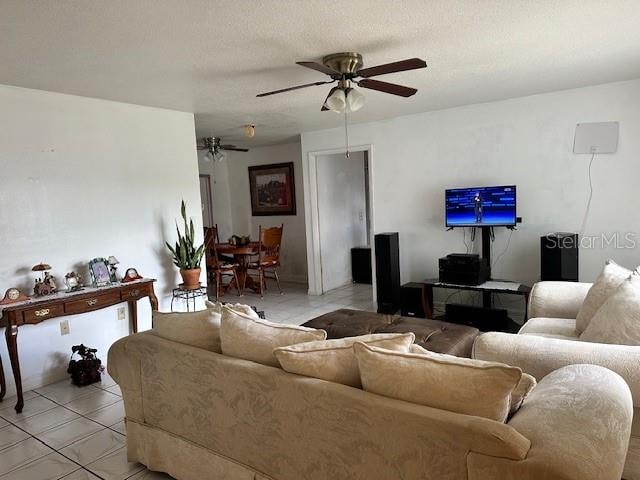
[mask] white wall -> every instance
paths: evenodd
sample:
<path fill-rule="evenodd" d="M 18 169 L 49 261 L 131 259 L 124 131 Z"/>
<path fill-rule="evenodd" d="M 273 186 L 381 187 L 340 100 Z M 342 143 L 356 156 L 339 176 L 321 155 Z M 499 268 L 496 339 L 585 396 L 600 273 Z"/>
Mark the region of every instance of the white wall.
<path fill-rule="evenodd" d="M 352 282 L 351 261 L 351 247 L 367 245 L 366 218 L 364 152 L 353 152 L 347 160 L 344 154 L 338 154 L 319 156 L 317 161 L 318 209 L 321 249 L 321 260 L 323 291 L 327 291 Z"/>
<path fill-rule="evenodd" d="M 284 225 L 283 243 L 281 250 L 281 266 L 279 275 L 282 280 L 303 283 L 307 281 L 307 270 L 303 190 L 300 142 L 281 145 L 253 148 L 248 152 L 226 152 L 227 158 L 221 162 L 205 162 L 200 158 L 200 172 L 211 171 L 213 176 L 217 178 L 214 188 L 214 205 L 218 199 L 218 205 L 223 204 L 223 206 L 214 206 L 214 220 L 219 224 L 221 241 L 226 241 L 231 234 L 242 235 L 249 235 L 253 238 L 257 238 L 260 224 L 266 227 Z M 250 200 L 248 166 L 287 162 L 294 162 L 294 168 L 297 214 L 292 216 L 252 216 Z M 225 189 L 226 193 L 221 193 L 220 189 Z"/>
<path fill-rule="evenodd" d="M 165 239 L 173 241 L 175 233 L 174 219 L 179 217 L 180 200 L 185 199 L 201 233 L 200 201 L 193 118 L 192 114 L 19 88 L 0 86 L 0 260 L 0 291 L 15 285 L 31 293 L 34 276 L 30 268 L 41 260 L 51 264 L 58 283 L 63 285 L 65 273 L 76 269 L 88 280 L 86 264 L 93 257 L 114 255 L 121 261 L 120 272 L 133 265 L 143 276 L 157 278 L 156 291 L 162 309 L 168 309 L 171 289 L 179 280 L 164 244 Z M 89 314 L 70 317 L 70 335 L 60 336 L 59 319 L 52 319 L 38 325 L 19 327 L 18 343 L 24 389 L 29 389 L 64 377 L 72 345 L 84 343 L 98 348 L 99 357 L 106 361 L 108 347 L 117 339 L 128 334 L 128 321 L 117 321 L 116 306 Z M 151 323 L 149 303 L 139 301 L 139 329 L 148 329 Z M 4 340 L 0 348 L 10 395 L 15 392 Z"/>
<path fill-rule="evenodd" d="M 213 223 L 218 225 L 220 241 L 226 241 L 233 233 L 233 229 L 231 207 L 231 199 L 228 169 L 228 161 L 217 162 L 213 161 L 209 161 L 205 159 L 206 151 L 198 151 L 198 159 L 199 173 L 209 175 L 211 182 L 213 210 Z"/>
<path fill-rule="evenodd" d="M 444 188 L 483 185 L 518 184 L 518 213 L 525 221 L 513 235 L 509 249 L 494 269 L 494 276 L 532 283 L 539 278 L 539 236 L 552 231 L 577 231 L 580 227 L 588 195 L 587 169 L 589 156 L 572 154 L 575 125 L 580 122 L 620 120 L 620 140 L 617 154 L 597 156 L 593 165 L 594 197 L 585 234 L 592 235 L 633 232 L 639 242 L 640 210 L 637 206 L 637 183 L 640 173 L 640 79 L 406 116 L 384 121 L 350 126 L 349 137 L 352 145 L 372 145 L 370 161 L 373 207 L 373 224 L 376 232 L 400 231 L 401 282 L 437 276 L 437 259 L 448 253 L 465 251 L 461 230 L 444 231 Z M 592 281 L 601 269 L 605 259 L 611 257 L 625 265 L 635 268 L 640 262 L 640 246 L 638 242 L 635 248 L 621 249 L 601 245 L 580 251 L 580 276 L 583 281 Z M 302 133 L 302 149 L 305 189 L 309 188 L 311 177 L 307 160 L 310 152 L 340 149 L 344 141 L 343 128 Z M 506 229 L 496 229 L 495 256 L 505 248 L 509 233 Z M 309 254 L 309 284 L 311 292 L 317 291 L 314 258 Z M 309 224 L 306 238 L 310 252 L 312 238 Z M 376 102 L 377 93 L 371 92 L 367 101 Z M 305 207 L 308 218 L 312 213 L 308 198 Z"/>

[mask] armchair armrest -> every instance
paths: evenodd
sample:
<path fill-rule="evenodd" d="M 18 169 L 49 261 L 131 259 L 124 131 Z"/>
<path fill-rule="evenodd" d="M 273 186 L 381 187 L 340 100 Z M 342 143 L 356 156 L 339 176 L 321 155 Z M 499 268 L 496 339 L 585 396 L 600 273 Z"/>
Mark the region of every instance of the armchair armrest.
<path fill-rule="evenodd" d="M 543 317 L 554 318 L 566 318 L 575 319 L 592 284 L 590 283 L 550 281 L 537 282 L 533 287 L 529 297 L 529 306 L 528 308 L 529 318 Z"/>
<path fill-rule="evenodd" d="M 626 381 L 630 388 L 634 399 L 634 405 L 640 407 L 640 346 L 631 346 L 595 343 L 542 337 L 531 335 L 519 335 L 496 332 L 489 332 L 478 336 L 474 344 L 473 358 L 484 360 L 501 362 L 509 365 L 516 366 L 540 380 L 551 372 L 567 365 L 580 364 L 590 364 L 597 365 L 610 369 L 618 374 Z"/>
<path fill-rule="evenodd" d="M 630 390 L 620 376 L 604 368 L 591 365 L 572 365 L 555 371 L 544 378 L 532 392 L 521 409 L 514 416 L 508 424 L 531 441 L 531 447 L 525 459 L 521 461 L 493 458 L 471 451 L 468 458 L 469 480 L 503 479 L 508 480 L 535 480 L 539 479 L 556 480 L 619 480 L 622 474 L 630 436 L 633 411 Z"/>

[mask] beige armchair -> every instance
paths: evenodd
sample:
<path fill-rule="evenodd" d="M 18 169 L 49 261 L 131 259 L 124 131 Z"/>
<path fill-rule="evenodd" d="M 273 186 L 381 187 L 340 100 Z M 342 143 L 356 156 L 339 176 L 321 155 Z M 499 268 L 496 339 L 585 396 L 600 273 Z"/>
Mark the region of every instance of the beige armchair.
<path fill-rule="evenodd" d="M 520 367 L 524 371 L 534 376 L 538 381 L 551 372 L 566 365 L 577 364 L 593 364 L 605 367 L 619 374 L 628 384 L 632 393 L 634 406 L 634 415 L 631 440 L 625 468 L 624 478 L 628 480 L 640 480 L 640 346 L 616 345 L 586 342 L 580 340 L 580 335 L 576 330 L 576 317 L 590 287 L 590 283 L 556 282 L 540 282 L 533 286 L 529 302 L 529 319 L 517 335 L 497 332 L 489 332 L 478 337 L 474 345 L 473 357 L 478 359 L 496 361 Z"/>

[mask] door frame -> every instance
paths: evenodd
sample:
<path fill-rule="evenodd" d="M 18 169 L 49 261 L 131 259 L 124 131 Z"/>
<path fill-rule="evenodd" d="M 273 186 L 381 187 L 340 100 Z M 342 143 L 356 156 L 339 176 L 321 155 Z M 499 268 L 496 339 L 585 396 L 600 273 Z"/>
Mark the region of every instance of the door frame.
<path fill-rule="evenodd" d="M 213 206 L 213 200 L 212 189 L 211 174 L 199 174 L 199 179 L 205 179 L 207 184 L 206 186 L 208 205 L 209 203 L 209 220 L 212 227 L 216 224 L 214 223 Z M 204 212 L 202 212 L 203 216 L 204 218 Z"/>
<path fill-rule="evenodd" d="M 320 234 L 318 186 L 317 168 L 318 157 L 337 154 L 344 154 L 344 148 L 323 150 L 311 151 L 307 153 L 306 165 L 307 179 L 305 183 L 305 203 L 308 202 L 308 213 L 305 217 L 308 249 L 307 256 L 309 284 L 309 295 L 323 295 L 322 268 L 322 250 Z M 369 242 L 371 247 L 373 300 L 376 301 L 375 250 L 375 244 L 374 240 L 375 224 L 374 207 L 375 203 L 374 182 L 374 168 L 373 147 L 372 143 L 362 145 L 350 146 L 349 152 L 367 152 L 368 174 L 369 208 L 367 214 L 370 221 Z"/>

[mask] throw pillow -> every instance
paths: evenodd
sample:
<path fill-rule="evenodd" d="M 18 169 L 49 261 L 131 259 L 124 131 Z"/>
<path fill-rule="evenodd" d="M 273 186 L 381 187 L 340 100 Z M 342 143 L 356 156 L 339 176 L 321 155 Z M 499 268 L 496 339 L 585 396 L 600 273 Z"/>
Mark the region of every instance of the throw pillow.
<path fill-rule="evenodd" d="M 238 303 L 234 304 L 226 303 L 228 304 L 223 304 L 220 302 L 212 302 L 208 300 L 205 300 L 205 306 L 216 311 L 217 313 L 222 314 L 222 309 L 224 305 L 226 305 L 235 311 L 238 311 L 247 315 L 253 318 L 259 319 L 258 315 L 252 307 L 248 305 Z"/>
<path fill-rule="evenodd" d="M 578 333 L 582 333 L 587 327 L 589 323 L 599 308 L 604 304 L 607 299 L 617 288 L 631 273 L 633 272 L 617 264 L 612 260 L 607 260 L 603 270 L 589 290 L 577 316 L 576 321 L 576 329 Z"/>
<path fill-rule="evenodd" d="M 221 314 L 212 309 L 207 309 L 202 311 L 182 313 L 162 313 L 156 311 L 152 312 L 152 317 L 153 327 L 152 332 L 161 337 L 166 339 L 216 352 L 221 354 L 220 335 L 220 330 Z"/>
<path fill-rule="evenodd" d="M 636 271 L 624 281 L 599 309 L 593 317 L 585 330 L 579 338 L 584 341 L 626 345 L 640 345 L 640 272 Z"/>
<path fill-rule="evenodd" d="M 508 418 L 511 418 L 520 408 L 523 404 L 525 399 L 537 384 L 535 377 L 532 376 L 523 372 L 521 379 L 511 394 L 510 402 L 510 406 Z M 416 344 L 412 344 L 409 349 L 410 353 L 429 355 L 431 352 Z M 487 363 L 481 360 L 473 360 L 478 364 Z M 449 357 L 447 354 L 445 357 Z"/>
<path fill-rule="evenodd" d="M 279 367 L 280 365 L 273 351 L 277 348 L 300 343 L 326 339 L 326 331 L 298 326 L 276 323 L 262 320 L 234 310 L 225 305 L 222 312 L 220 336 L 222 353 L 229 356 L 249 360 L 269 366 Z"/>
<path fill-rule="evenodd" d="M 422 354 L 395 352 L 356 342 L 354 348 L 360 371 L 363 388 L 370 392 L 427 406 L 463 414 L 488 418 L 505 423 L 510 410 L 510 396 L 522 378 L 521 369 L 498 363 L 479 361 L 434 353 Z"/>
<path fill-rule="evenodd" d="M 358 365 L 353 348 L 353 343 L 360 342 L 390 350 L 407 352 L 415 337 L 414 333 L 397 334 L 390 333 L 386 334 L 371 334 L 352 337 L 303 343 L 275 349 L 274 353 L 283 369 L 288 372 L 326 380 L 351 386 L 361 388 L 360 374 L 358 369 Z"/>

